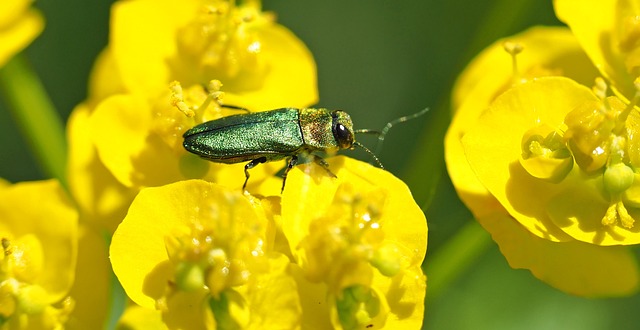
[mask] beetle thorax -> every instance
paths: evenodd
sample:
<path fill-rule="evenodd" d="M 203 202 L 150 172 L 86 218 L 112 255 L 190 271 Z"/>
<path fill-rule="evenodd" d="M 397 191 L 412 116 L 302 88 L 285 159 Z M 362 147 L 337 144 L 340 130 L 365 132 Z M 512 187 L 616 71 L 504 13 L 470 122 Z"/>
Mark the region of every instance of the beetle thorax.
<path fill-rule="evenodd" d="M 340 144 L 333 135 L 333 124 L 332 111 L 325 109 L 306 108 L 300 110 L 299 122 L 302 134 L 305 141 L 305 145 L 310 149 L 328 152 L 334 152 L 340 149 Z M 349 119 L 349 124 L 351 124 L 350 117 Z M 352 130 L 351 125 L 348 129 Z"/>

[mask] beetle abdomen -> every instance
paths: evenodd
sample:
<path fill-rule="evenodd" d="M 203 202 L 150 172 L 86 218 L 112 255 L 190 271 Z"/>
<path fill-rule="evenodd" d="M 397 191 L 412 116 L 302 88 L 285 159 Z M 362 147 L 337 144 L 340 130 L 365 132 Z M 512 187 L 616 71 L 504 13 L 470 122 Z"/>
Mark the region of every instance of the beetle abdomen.
<path fill-rule="evenodd" d="M 198 125 L 187 131 L 183 136 L 185 149 L 204 158 L 223 163 L 233 163 L 256 159 L 265 156 L 272 160 L 282 159 L 298 152 L 304 144 L 299 124 L 299 113 L 297 109 L 285 108 L 271 111 L 237 115 L 225 117 Z"/>

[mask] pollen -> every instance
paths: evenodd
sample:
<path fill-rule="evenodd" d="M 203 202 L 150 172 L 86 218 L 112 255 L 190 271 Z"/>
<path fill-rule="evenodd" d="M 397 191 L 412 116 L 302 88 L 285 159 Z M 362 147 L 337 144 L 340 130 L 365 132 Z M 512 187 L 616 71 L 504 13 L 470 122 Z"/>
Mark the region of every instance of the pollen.
<path fill-rule="evenodd" d="M 566 115 L 564 123 L 568 126 L 563 138 L 567 139 L 568 145 L 581 169 L 588 173 L 592 173 L 601 169 L 607 164 L 611 151 L 611 147 L 610 143 L 618 115 L 624 109 L 624 105 L 617 97 L 609 97 L 602 101 L 585 101 Z"/>
<path fill-rule="evenodd" d="M 203 196 L 204 199 L 210 202 L 208 207 L 198 209 L 199 216 L 191 220 L 188 225 L 176 228 L 171 235 L 165 236 L 165 245 L 169 259 L 173 265 L 174 269 L 176 289 L 181 291 L 190 292 L 198 290 L 205 290 L 213 297 L 217 297 L 224 291 L 240 285 L 246 284 L 253 272 L 252 268 L 264 255 L 263 249 L 264 242 L 260 235 L 258 223 L 250 224 L 257 216 L 248 214 L 246 207 L 251 210 L 251 206 L 246 198 L 230 194 Z"/>
<path fill-rule="evenodd" d="M 332 204 L 326 214 L 311 222 L 308 236 L 301 243 L 301 247 L 307 255 L 307 263 L 304 268 L 309 278 L 314 281 L 323 281 L 336 293 L 340 292 L 346 285 L 356 283 L 368 286 L 372 272 L 378 272 L 384 276 L 394 276 L 401 268 L 402 264 L 400 252 L 393 244 L 385 240 L 385 229 L 382 210 L 386 199 L 386 192 L 378 189 L 370 192 L 357 192 L 349 183 L 344 183 L 338 188 Z"/>
<path fill-rule="evenodd" d="M 546 126 L 539 126 L 531 129 L 523 135 L 522 142 L 522 154 L 519 160 L 524 169 L 531 175 L 536 178 L 551 182 L 558 182 L 562 180 L 566 177 L 573 167 L 574 160 L 569 150 L 563 142 L 561 134 Z"/>
<path fill-rule="evenodd" d="M 12 318 L 21 318 L 28 315 L 46 314 L 46 317 L 51 317 L 51 321 L 59 325 L 64 322 L 73 309 L 73 301 L 69 296 L 63 300 L 61 308 L 57 309 L 50 305 L 50 298 L 48 292 L 42 287 L 36 283 L 43 271 L 44 264 L 42 247 L 39 240 L 34 235 L 26 235 L 21 237 L 12 239 L 7 236 L 2 238 L 3 257 L 0 261 L 0 317 L 4 320 Z"/>
<path fill-rule="evenodd" d="M 185 103 L 184 98 L 182 87 L 178 81 L 174 81 L 170 83 L 171 99 L 171 105 L 174 106 L 188 117 L 193 117 L 196 113 Z"/>
<path fill-rule="evenodd" d="M 566 116 L 564 124 L 568 127 L 563 137 L 573 156 L 579 168 L 590 175 L 600 176 L 602 181 L 598 188 L 608 200 L 608 208 L 602 219 L 602 225 L 607 226 L 619 225 L 625 228 L 633 228 L 635 221 L 628 208 L 633 207 L 633 211 L 637 211 L 638 191 L 635 168 L 639 165 L 640 141 L 637 141 L 639 122 L 637 111 L 633 111 L 639 99 L 638 94 L 628 104 L 615 96 L 607 96 L 608 87 L 603 78 L 597 78 L 593 90 L 599 100 L 595 101 L 586 101 L 579 105 Z"/>
<path fill-rule="evenodd" d="M 155 115 L 153 121 L 152 131 L 158 136 L 177 154 L 183 154 L 182 141 L 182 136 L 187 129 L 212 118 L 218 118 L 222 116 L 221 104 L 225 93 L 221 91 L 222 83 L 218 80 L 212 80 L 207 84 L 206 88 L 199 84 L 192 85 L 185 89 L 180 82 L 174 81 L 169 84 L 169 104 L 160 102 L 155 105 L 153 111 Z M 180 112 L 175 112 L 176 108 Z"/>
<path fill-rule="evenodd" d="M 237 6 L 235 1 L 212 0 L 195 14 L 190 22 L 179 30 L 178 39 L 178 52 L 176 60 L 176 72 L 185 72 L 182 67 L 186 65 L 190 67 L 188 71 L 198 76 L 187 79 L 194 82 L 202 81 L 210 77 L 216 77 L 227 83 L 234 84 L 235 80 L 250 77 L 256 77 L 260 79 L 266 74 L 267 68 L 261 56 L 262 43 L 257 28 L 273 23 L 273 18 L 271 14 L 261 12 L 259 1 L 246 2 Z"/>

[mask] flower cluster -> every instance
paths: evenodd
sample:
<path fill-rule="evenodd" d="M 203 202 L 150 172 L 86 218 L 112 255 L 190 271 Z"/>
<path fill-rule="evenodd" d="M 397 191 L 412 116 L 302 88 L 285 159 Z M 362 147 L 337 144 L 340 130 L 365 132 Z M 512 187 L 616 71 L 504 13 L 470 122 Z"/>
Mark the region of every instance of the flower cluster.
<path fill-rule="evenodd" d="M 492 45 L 474 60 L 460 78 L 453 96 L 455 115 L 446 138 L 446 156 L 449 173 L 460 196 L 483 226 L 490 232 L 512 267 L 529 269 L 536 277 L 564 291 L 585 296 L 625 295 L 636 292 L 640 277 L 636 260 L 628 246 L 640 243 L 640 205 L 639 201 L 640 155 L 640 115 L 638 105 L 640 86 L 637 56 L 640 2 L 629 0 L 607 2 L 555 0 L 556 15 L 570 28 L 537 27 Z"/>
<path fill-rule="evenodd" d="M 115 272 L 130 298 L 140 306 L 155 310 L 169 328 L 327 328 L 358 329 L 388 326 L 420 327 L 426 283 L 420 267 L 426 248 L 426 223 L 422 212 L 412 200 L 405 185 L 388 173 L 363 163 L 338 156 L 329 162 L 338 179 L 327 176 L 325 170 L 313 164 L 291 170 L 283 196 L 243 195 L 239 190 L 200 180 L 188 180 L 141 191 L 133 202 L 125 219 L 115 232 L 111 246 L 111 260 Z M 278 180 L 271 178 L 264 185 L 278 187 Z"/>
<path fill-rule="evenodd" d="M 186 179 L 200 178 L 228 185 L 236 184 L 240 167 L 203 162 L 185 151 L 182 145 L 182 133 L 201 122 L 232 114 L 234 110 L 222 109 L 220 99 L 224 94 L 224 103 L 251 109 L 268 109 L 285 106 L 306 106 L 317 101 L 315 64 L 305 45 L 286 29 L 273 21 L 273 16 L 260 11 L 259 3 L 250 1 L 237 6 L 231 1 L 189 1 L 185 2 L 136 0 L 132 2 L 118 2 L 113 6 L 110 42 L 97 61 L 91 78 L 89 98 L 74 109 L 68 124 L 69 156 L 68 174 L 70 187 L 80 206 L 97 223 L 112 232 L 124 216 L 131 201 L 141 188 L 158 186 Z M 176 88 L 169 85 L 180 80 L 182 101 L 203 106 L 196 116 L 188 117 L 176 110 Z M 258 182 L 268 172 L 255 169 L 252 182 Z M 223 83 L 226 92 L 219 93 Z"/>
<path fill-rule="evenodd" d="M 77 328 L 99 326 L 97 322 L 91 322 L 91 318 L 99 318 L 104 312 L 92 312 L 83 305 L 91 300 L 90 296 L 104 297 L 98 289 L 93 292 L 81 290 L 86 278 L 79 273 L 78 266 L 80 260 L 86 260 L 87 253 L 79 251 L 80 247 L 85 249 L 88 235 L 78 223 L 78 212 L 57 180 L 50 180 L 12 184 L 0 179 L 0 241 L 1 245 L 0 262 L 0 329 L 61 329 L 65 325 Z M 0 68 L 5 67 L 9 61 L 38 36 L 44 27 L 44 19 L 38 10 L 32 8 L 30 0 L 13 0 L 0 2 Z M 107 252 L 100 242 L 91 237 L 98 245 L 89 253 L 92 257 L 101 251 Z M 106 302 L 98 302 L 95 307 L 103 306 Z M 98 277 L 93 279 L 93 283 L 101 283 Z"/>
<path fill-rule="evenodd" d="M 0 236 L 3 254 L 0 260 L 0 328 L 101 328 L 114 308 L 107 305 L 111 293 L 109 267 L 131 300 L 118 326 L 136 328 L 205 329 L 234 329 L 257 328 L 353 329 L 421 326 L 427 281 L 420 267 L 426 251 L 427 222 L 407 187 L 390 173 L 350 158 L 334 157 L 327 161 L 334 178 L 316 164 L 295 167 L 290 171 L 285 192 L 281 194 L 281 180 L 273 176 L 283 164 L 264 164 L 253 169 L 246 190 L 239 189 L 245 177 L 242 164 L 227 165 L 209 162 L 184 151 L 182 135 L 190 127 L 246 109 L 265 110 L 283 107 L 303 108 L 317 102 L 315 62 L 304 44 L 288 30 L 275 22 L 275 15 L 262 11 L 260 1 L 206 0 L 137 0 L 116 2 L 112 8 L 110 42 L 96 62 L 90 82 L 88 98 L 73 110 L 67 126 L 69 149 L 66 188 L 54 181 L 10 185 L 0 181 Z M 38 14 L 28 10 L 28 0 L 0 4 L 0 27 L 5 23 L 5 14 L 23 13 L 25 25 L 35 31 L 43 24 Z M 112 323 L 119 315 L 110 315 Z"/>
<path fill-rule="evenodd" d="M 56 180 L 11 184 L 0 181 L 0 220 L 0 236 L 2 247 L 0 258 L 0 325 L 4 329 L 40 328 L 45 329 L 60 328 L 70 317 L 75 301 L 69 295 L 69 291 L 74 281 L 74 273 L 78 245 L 77 212 L 71 204 Z"/>
<path fill-rule="evenodd" d="M 34 38 L 40 34 L 44 27 L 44 20 L 39 11 L 30 7 L 32 0 L 12 0 L 0 2 L 0 40 L 2 40 L 0 47 L 0 67 L 4 66 L 6 62 L 32 42 Z"/>
<path fill-rule="evenodd" d="M 156 2 L 118 3 L 114 12 L 114 34 L 104 63 L 117 64 L 117 72 L 123 73 L 119 89 L 85 112 L 97 156 L 122 188 L 141 191 L 129 207 L 127 215 L 114 233 L 110 251 L 113 268 L 129 297 L 150 314 L 126 314 L 122 324 L 137 324 L 141 318 L 157 318 L 170 328 L 325 328 L 329 326 L 350 329 L 398 324 L 421 324 L 426 283 L 420 267 L 426 249 L 426 221 L 404 185 L 389 174 L 353 160 L 338 158 L 329 163 L 339 180 L 309 166 L 306 174 L 296 168 L 290 173 L 284 195 L 280 196 L 280 183 L 271 175 L 278 169 L 264 165 L 254 169 L 247 189 L 252 195 L 243 194 L 238 188 L 244 177 L 241 164 L 232 166 L 209 163 L 183 151 L 181 133 L 194 125 L 232 113 L 223 104 L 253 109 L 268 109 L 286 106 L 303 107 L 316 101 L 314 62 L 303 44 L 250 1 L 237 6 L 228 1 L 193 2 L 193 8 L 166 3 L 159 18 L 184 12 L 185 17 L 173 18 L 170 31 L 139 23 L 139 15 L 158 10 Z M 144 47 L 135 36 L 157 34 L 162 43 Z M 159 86 L 149 86 L 149 74 L 153 74 Z M 394 221 L 403 221 L 403 226 L 394 225 Z"/>
<path fill-rule="evenodd" d="M 130 298 L 147 312 L 133 305 L 120 322 L 134 326 L 150 319 L 172 328 L 249 328 L 259 326 L 273 328 L 322 328 L 329 325 L 348 329 L 389 324 L 421 324 L 426 279 L 419 268 L 426 249 L 426 221 L 404 185 L 390 175 L 349 159 L 336 159 L 330 165 L 340 179 L 322 180 L 320 186 L 308 177 L 323 178 L 327 172 L 305 174 L 292 170 L 285 194 L 280 197 L 279 185 L 272 175 L 280 164 L 254 168 L 247 190 L 254 195 L 243 194 L 238 188 L 244 177 L 241 166 L 210 163 L 184 151 L 181 135 L 191 126 L 239 111 L 223 105 L 253 109 L 308 106 L 317 100 L 314 61 L 305 46 L 287 30 L 274 22 L 272 14 L 261 12 L 258 1 L 190 1 L 182 3 L 139 0 L 116 3 L 113 11 L 111 41 L 95 67 L 90 98 L 75 110 L 69 124 L 71 149 L 69 177 L 72 191 L 94 222 L 115 231 L 110 249 L 112 268 Z M 319 240 L 335 236 L 331 259 L 325 259 L 328 247 Z M 397 237 L 394 221 L 403 221 L 404 237 Z M 340 222 L 323 221 L 342 211 Z M 352 187 L 337 195 L 337 186 Z M 363 182 L 355 173 L 372 178 Z M 320 200 L 327 200 L 323 207 L 317 207 Z"/>

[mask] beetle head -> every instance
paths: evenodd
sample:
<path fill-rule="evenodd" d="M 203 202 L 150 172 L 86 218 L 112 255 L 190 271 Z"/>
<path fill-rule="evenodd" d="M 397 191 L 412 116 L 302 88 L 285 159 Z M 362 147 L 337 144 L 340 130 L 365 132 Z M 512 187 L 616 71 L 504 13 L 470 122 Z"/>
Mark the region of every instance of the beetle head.
<path fill-rule="evenodd" d="M 336 110 L 331 113 L 332 121 L 332 132 L 335 139 L 341 149 L 349 149 L 353 148 L 354 139 L 353 126 L 352 121 L 350 117 L 345 111 Z"/>

